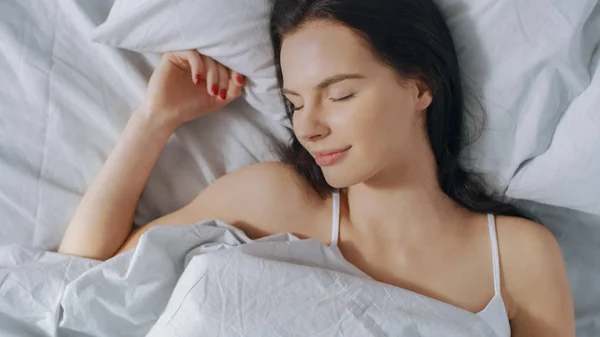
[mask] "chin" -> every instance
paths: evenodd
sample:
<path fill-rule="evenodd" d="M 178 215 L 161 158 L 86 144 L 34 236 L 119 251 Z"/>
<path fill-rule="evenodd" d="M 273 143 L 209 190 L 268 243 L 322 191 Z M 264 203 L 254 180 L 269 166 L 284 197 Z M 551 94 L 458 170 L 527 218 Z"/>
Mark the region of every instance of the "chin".
<path fill-rule="evenodd" d="M 367 175 L 361 173 L 355 165 L 352 169 L 347 165 L 334 165 L 336 166 L 324 167 L 323 166 L 322 170 L 324 177 L 328 184 L 334 188 L 341 189 L 349 187 L 355 185 L 359 184 L 365 181 Z"/>

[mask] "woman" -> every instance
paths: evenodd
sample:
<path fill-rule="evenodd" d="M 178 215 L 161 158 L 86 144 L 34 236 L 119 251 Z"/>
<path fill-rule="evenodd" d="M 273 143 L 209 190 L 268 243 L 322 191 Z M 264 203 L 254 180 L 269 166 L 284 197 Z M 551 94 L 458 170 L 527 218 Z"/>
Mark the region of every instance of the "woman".
<path fill-rule="evenodd" d="M 294 141 L 285 153 L 289 164 L 275 163 L 256 164 L 223 177 L 203 191 L 194 201 L 179 211 L 156 220 L 130 234 L 135 207 L 152 168 L 165 143 L 180 124 L 217 110 L 239 96 L 245 78 L 195 51 L 167 53 L 151 78 L 144 106 L 133 113 L 123 135 L 98 177 L 84 196 L 58 251 L 103 260 L 134 247 L 142 233 L 155 226 L 186 224 L 217 218 L 238 227 L 254 239 L 283 231 L 329 244 L 351 263 L 376 280 L 418 292 L 477 314 L 501 336 L 526 337 L 575 336 L 572 300 L 560 250 L 552 235 L 540 225 L 516 216 L 516 210 L 486 195 L 480 182 L 460 167 L 458 159 L 463 139 L 463 99 L 457 57 L 447 25 L 432 0 L 277 0 L 274 6 L 271 28 L 279 81 L 294 129 Z M 331 225 L 332 211 L 341 211 Z"/>

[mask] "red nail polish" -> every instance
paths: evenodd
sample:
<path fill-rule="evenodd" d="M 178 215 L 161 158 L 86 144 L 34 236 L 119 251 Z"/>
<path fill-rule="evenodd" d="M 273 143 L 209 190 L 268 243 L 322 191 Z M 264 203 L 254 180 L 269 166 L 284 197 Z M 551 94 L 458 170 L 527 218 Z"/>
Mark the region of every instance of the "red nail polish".
<path fill-rule="evenodd" d="M 216 96 L 219 94 L 219 90 L 218 85 L 215 84 L 213 85 L 211 90 L 213 95 Z"/>
<path fill-rule="evenodd" d="M 200 83 L 202 79 L 201 75 L 197 74 L 199 75 L 196 75 L 195 79 L 195 83 L 198 84 Z"/>
<path fill-rule="evenodd" d="M 238 83 L 243 84 L 244 80 L 244 77 L 241 75 L 237 75 L 237 79 Z"/>
<path fill-rule="evenodd" d="M 220 95 L 221 99 L 226 100 L 227 96 L 227 90 L 221 90 Z"/>

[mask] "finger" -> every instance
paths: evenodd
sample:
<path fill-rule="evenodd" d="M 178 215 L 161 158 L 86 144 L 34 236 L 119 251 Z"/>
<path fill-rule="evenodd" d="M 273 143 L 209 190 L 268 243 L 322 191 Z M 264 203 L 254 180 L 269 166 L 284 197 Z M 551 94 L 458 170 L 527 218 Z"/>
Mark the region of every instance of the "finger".
<path fill-rule="evenodd" d="M 218 69 L 216 61 L 209 57 L 204 57 L 204 62 L 206 69 L 206 76 L 207 90 L 210 95 L 215 97 L 219 95 L 218 73 Z"/>
<path fill-rule="evenodd" d="M 192 81 L 196 84 L 199 84 L 203 78 L 203 74 L 205 74 L 205 66 L 201 55 L 195 50 L 191 50 L 184 53 L 190 66 L 191 70 Z"/>
<path fill-rule="evenodd" d="M 230 95 L 232 100 L 238 98 L 242 93 L 242 89 L 245 83 L 245 77 L 240 73 L 233 70 L 230 70 L 230 85 L 228 90 L 229 94 Z"/>
<path fill-rule="evenodd" d="M 186 72 L 190 71 L 190 66 L 184 51 L 177 51 L 173 52 L 168 52 L 163 54 L 163 60 L 168 60 L 169 62 L 177 67 L 182 70 Z"/>
<path fill-rule="evenodd" d="M 218 84 L 219 82 L 219 98 L 224 101 L 227 99 L 229 83 L 229 70 L 224 66 L 220 64 L 217 64 L 218 71 L 219 77 Z"/>
<path fill-rule="evenodd" d="M 238 85 L 240 83 L 233 79 L 230 79 L 229 82 L 228 92 L 227 99 L 229 101 L 231 101 L 237 98 L 241 95 L 242 90 L 242 86 Z"/>
<path fill-rule="evenodd" d="M 245 83 L 245 77 L 241 74 L 235 71 L 231 70 L 231 82 L 238 86 L 243 86 Z"/>

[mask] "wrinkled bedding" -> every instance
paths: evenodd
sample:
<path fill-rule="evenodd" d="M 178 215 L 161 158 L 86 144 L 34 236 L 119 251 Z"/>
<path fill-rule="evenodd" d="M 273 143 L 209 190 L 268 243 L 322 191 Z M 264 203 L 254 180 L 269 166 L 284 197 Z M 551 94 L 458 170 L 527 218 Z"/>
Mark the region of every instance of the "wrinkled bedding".
<path fill-rule="evenodd" d="M 218 221 L 208 221 L 191 226 L 154 228 L 143 236 L 137 249 L 118 256 L 104 263 L 36 251 L 16 245 L 1 248 L 4 260 L 0 266 L 0 295 L 0 335 L 8 337 L 37 336 L 258 336 L 401 336 L 494 337 L 494 333 L 486 323 L 472 313 L 403 289 L 379 283 L 356 273 L 353 266 L 336 258 L 330 248 L 311 240 L 300 240 L 287 233 L 252 241 L 239 230 Z"/>

